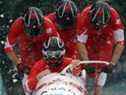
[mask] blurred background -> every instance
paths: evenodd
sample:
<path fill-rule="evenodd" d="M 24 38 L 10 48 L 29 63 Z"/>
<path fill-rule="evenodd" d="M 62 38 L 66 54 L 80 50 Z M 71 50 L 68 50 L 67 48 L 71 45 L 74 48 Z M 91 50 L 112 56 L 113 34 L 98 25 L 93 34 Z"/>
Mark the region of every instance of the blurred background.
<path fill-rule="evenodd" d="M 56 3 L 60 0 L 0 0 L 0 95 L 24 95 L 22 89 L 23 88 L 19 85 L 21 84 L 19 80 L 14 80 L 16 73 L 14 67 L 12 63 L 8 58 L 4 52 L 3 47 L 4 47 L 6 35 L 8 34 L 8 30 L 11 24 L 14 20 L 15 19 L 20 16 L 23 15 L 24 9 L 29 6 L 35 6 L 41 9 L 45 15 L 51 12 L 55 11 L 55 7 Z M 126 90 L 125 92 L 126 86 L 126 49 L 125 49 L 120 59 L 117 67 L 112 74 L 109 75 L 107 83 L 104 89 L 104 95 L 126 95 Z M 125 26 L 126 26 L 126 0 L 108 0 L 111 5 L 118 11 Z M 73 0 L 76 4 L 78 7 L 78 11 L 81 12 L 81 11 L 91 0 Z M 95 0 L 93 0 L 91 1 L 95 2 Z M 126 37 L 126 34 L 125 35 Z"/>

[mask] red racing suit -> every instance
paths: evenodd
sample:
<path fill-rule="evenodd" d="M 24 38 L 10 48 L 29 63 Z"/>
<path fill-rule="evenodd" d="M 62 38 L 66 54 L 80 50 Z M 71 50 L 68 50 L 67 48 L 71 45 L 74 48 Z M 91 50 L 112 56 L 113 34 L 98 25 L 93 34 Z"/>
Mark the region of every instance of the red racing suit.
<path fill-rule="evenodd" d="M 64 29 L 60 29 L 58 26 L 58 23 L 56 21 L 56 13 L 52 13 L 48 15 L 47 18 L 49 18 L 55 25 L 62 40 L 64 41 L 66 50 L 66 57 L 69 57 L 75 59 L 79 57 L 79 55 L 77 49 L 77 44 L 76 46 L 77 40 L 77 36 L 76 38 L 77 30 L 76 32 L 77 26 L 78 26 L 80 21 L 79 22 L 80 18 L 80 14 L 78 14 L 76 18 L 76 22 L 75 26 L 71 27 L 68 28 L 63 30 Z"/>
<path fill-rule="evenodd" d="M 52 73 L 57 72 L 61 72 L 66 66 L 72 63 L 72 59 L 70 58 L 64 58 L 61 65 L 58 65 L 60 66 L 55 68 L 53 67 L 49 67 L 46 62 L 45 60 L 41 60 L 35 63 L 35 64 L 31 70 L 30 75 L 29 73 L 28 79 L 26 83 L 26 89 L 33 90 L 34 90 L 38 81 L 37 77 L 38 77 L 39 74 L 45 72 L 47 70 L 49 70 L 51 74 Z"/>
<path fill-rule="evenodd" d="M 124 28 L 123 24 L 122 24 L 118 14 L 112 7 L 110 11 L 111 13 L 111 22 L 107 25 L 101 29 L 97 30 L 90 22 L 90 18 L 89 14 L 91 6 L 86 7 L 84 10 L 83 9 L 81 16 L 83 17 L 82 21 L 83 20 L 79 28 L 78 29 L 79 32 L 78 37 L 77 36 L 79 42 L 86 44 L 87 49 L 88 53 L 89 60 L 97 60 L 106 61 L 110 62 L 112 58 L 112 54 L 114 45 L 117 43 L 125 44 L 124 43 Z M 94 67 L 101 68 L 101 65 L 99 65 L 93 64 Z"/>
<path fill-rule="evenodd" d="M 22 63 L 21 65 L 26 68 L 31 69 L 31 68 L 35 62 L 41 59 L 42 57 L 42 52 L 41 54 L 42 46 L 43 42 L 51 36 L 58 36 L 58 33 L 54 25 L 53 24 L 48 18 L 44 17 L 44 25 L 43 23 L 42 27 L 44 30 L 40 35 L 30 38 L 25 32 L 24 24 L 24 20 L 23 17 L 20 17 L 16 19 L 16 20 L 12 25 L 10 29 L 8 34 L 7 39 L 5 46 L 5 51 L 6 53 L 11 52 L 14 48 L 15 45 L 19 46 L 18 47 L 18 51 L 21 58 Z"/>

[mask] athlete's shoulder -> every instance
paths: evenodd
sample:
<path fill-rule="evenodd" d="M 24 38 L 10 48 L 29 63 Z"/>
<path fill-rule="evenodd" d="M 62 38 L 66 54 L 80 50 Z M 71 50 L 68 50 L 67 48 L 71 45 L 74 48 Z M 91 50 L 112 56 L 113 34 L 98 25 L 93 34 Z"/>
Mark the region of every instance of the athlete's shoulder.
<path fill-rule="evenodd" d="M 112 22 L 116 22 L 117 19 L 120 19 L 119 13 L 118 10 L 117 10 L 110 6 L 110 10 L 111 18 Z"/>
<path fill-rule="evenodd" d="M 49 14 L 45 16 L 50 19 L 55 17 L 56 16 L 56 12 L 52 12 L 54 13 L 49 13 Z"/>
<path fill-rule="evenodd" d="M 47 23 L 52 23 L 52 22 L 49 18 L 45 16 L 44 18 L 44 22 Z"/>
<path fill-rule="evenodd" d="M 110 6 L 110 11 L 111 15 L 115 17 L 115 16 L 119 16 L 119 14 L 118 10 L 117 10 L 114 8 Z"/>
<path fill-rule="evenodd" d="M 13 31 L 16 30 L 23 29 L 24 25 L 24 22 L 23 17 L 20 17 L 16 19 L 12 24 L 10 29 Z"/>
<path fill-rule="evenodd" d="M 52 34 L 55 36 L 58 36 L 59 35 L 55 26 L 53 22 L 51 21 L 53 20 L 51 20 L 47 17 L 45 15 L 44 20 L 44 27 L 46 31 L 46 33 L 53 35 Z"/>
<path fill-rule="evenodd" d="M 118 10 L 114 9 L 115 8 L 110 7 L 111 19 L 111 24 L 114 25 L 115 28 L 124 28 L 124 26 L 121 20 Z"/>
<path fill-rule="evenodd" d="M 24 22 L 23 17 L 20 17 L 16 19 L 11 25 L 11 26 L 9 30 L 9 34 L 8 35 L 10 36 L 17 37 L 17 35 L 18 35 L 24 31 Z"/>
<path fill-rule="evenodd" d="M 83 9 L 81 13 L 81 15 L 87 15 L 90 11 L 92 5 L 89 5 Z"/>
<path fill-rule="evenodd" d="M 24 23 L 24 21 L 23 17 L 18 17 L 13 23 L 13 24 L 18 25 L 20 25 Z"/>

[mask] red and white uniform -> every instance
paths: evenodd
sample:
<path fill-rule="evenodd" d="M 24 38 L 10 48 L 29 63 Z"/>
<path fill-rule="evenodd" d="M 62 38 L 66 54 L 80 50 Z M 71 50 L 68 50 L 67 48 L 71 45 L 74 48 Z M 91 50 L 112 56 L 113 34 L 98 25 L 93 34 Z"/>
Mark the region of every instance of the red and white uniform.
<path fill-rule="evenodd" d="M 26 89 L 29 90 L 34 90 L 38 81 L 38 79 L 37 78 L 40 73 L 44 73 L 42 74 L 46 73 L 47 69 L 48 71 L 49 69 L 50 73 L 59 72 L 61 72 L 66 66 L 72 63 L 72 59 L 70 58 L 64 58 L 62 64 L 58 66 L 60 67 L 53 68 L 55 67 L 49 67 L 46 62 L 47 61 L 41 60 L 39 61 L 35 63 L 35 64 L 31 70 L 31 71 L 28 77 L 26 84 Z"/>
<path fill-rule="evenodd" d="M 64 41 L 66 50 L 66 57 L 69 57 L 75 59 L 79 57 L 77 49 L 77 45 L 75 44 L 77 43 L 76 36 L 77 32 L 76 31 L 78 24 L 79 26 L 80 15 L 78 14 L 75 26 L 73 27 L 69 27 L 69 28 L 64 30 L 59 28 L 57 23 L 56 20 L 56 13 L 52 13 L 48 15 L 47 18 L 49 18 L 55 25 L 62 40 Z"/>
<path fill-rule="evenodd" d="M 83 18 L 83 23 L 81 23 L 80 27 L 78 29 L 80 32 L 77 37 L 79 42 L 86 44 L 86 45 L 88 52 L 88 56 L 90 60 L 99 60 L 106 61 L 110 62 L 112 57 L 113 47 L 116 43 L 119 43 L 124 44 L 124 27 L 121 21 L 117 12 L 116 12 L 112 7 L 110 11 L 111 13 L 111 22 L 107 25 L 101 29 L 97 30 L 96 29 L 90 22 L 90 18 L 89 13 L 91 6 L 86 7 L 84 10 L 83 10 L 81 15 Z M 97 66 L 98 68 L 98 65 L 94 64 L 96 68 Z"/>
<path fill-rule="evenodd" d="M 58 36 L 58 33 L 54 25 L 53 24 L 48 18 L 44 17 L 44 24 L 42 25 L 42 29 L 44 29 L 44 30 L 40 35 L 30 38 L 25 32 L 24 20 L 23 17 L 19 17 L 12 25 L 9 31 L 9 33 L 7 37 L 7 40 L 5 46 L 5 52 L 7 53 L 13 50 L 13 47 L 17 44 L 18 46 L 19 54 L 21 58 L 23 67 L 26 67 L 30 69 L 33 65 L 33 63 L 34 63 L 42 58 L 42 55 L 41 50 L 43 42 L 51 36 Z"/>

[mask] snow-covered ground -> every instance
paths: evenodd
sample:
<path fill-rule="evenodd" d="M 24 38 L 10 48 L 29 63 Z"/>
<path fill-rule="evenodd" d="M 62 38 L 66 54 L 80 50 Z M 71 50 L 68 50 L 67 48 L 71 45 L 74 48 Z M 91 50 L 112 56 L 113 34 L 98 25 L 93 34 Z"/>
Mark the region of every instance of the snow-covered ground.
<path fill-rule="evenodd" d="M 4 89 L 2 78 L 0 73 L 0 95 L 6 95 L 5 88 Z"/>
<path fill-rule="evenodd" d="M 123 82 L 118 82 L 114 84 L 111 84 L 104 88 L 104 94 L 102 95 L 126 95 L 126 81 L 121 81 Z"/>
<path fill-rule="evenodd" d="M 117 82 L 113 84 L 106 85 L 103 90 L 103 95 L 126 95 L 126 81 L 120 81 L 122 82 Z M 90 88 L 89 95 L 94 95 L 91 93 L 93 93 L 91 89 Z"/>

